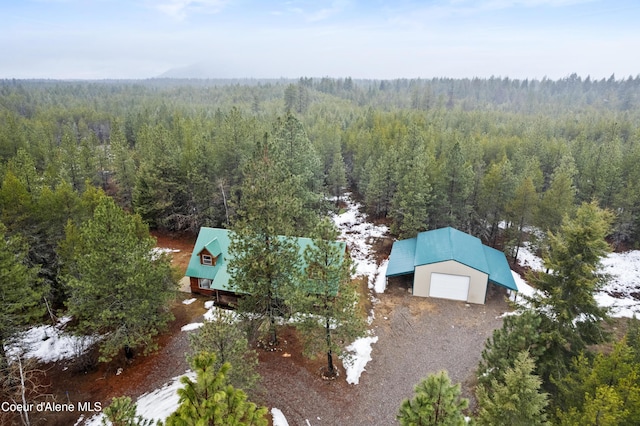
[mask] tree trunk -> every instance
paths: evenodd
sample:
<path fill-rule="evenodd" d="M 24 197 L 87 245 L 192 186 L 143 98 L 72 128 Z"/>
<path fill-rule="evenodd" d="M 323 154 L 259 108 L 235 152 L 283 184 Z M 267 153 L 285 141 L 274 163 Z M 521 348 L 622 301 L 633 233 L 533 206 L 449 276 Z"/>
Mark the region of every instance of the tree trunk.
<path fill-rule="evenodd" d="M 329 319 L 327 317 L 326 322 L 326 340 L 328 352 L 327 350 L 328 373 L 332 377 L 335 373 L 335 369 L 332 358 L 331 342 L 330 325 Z"/>
<path fill-rule="evenodd" d="M 4 339 L 0 339 L 0 377 L 5 377 L 9 374 L 7 374 L 8 370 L 8 360 L 4 345 L 5 340 Z"/>

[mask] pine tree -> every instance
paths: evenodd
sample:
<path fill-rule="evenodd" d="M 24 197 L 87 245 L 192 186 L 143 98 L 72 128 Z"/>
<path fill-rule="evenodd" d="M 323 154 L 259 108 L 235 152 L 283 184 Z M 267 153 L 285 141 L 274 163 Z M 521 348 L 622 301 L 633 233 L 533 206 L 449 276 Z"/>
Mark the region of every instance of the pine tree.
<path fill-rule="evenodd" d="M 267 426 L 268 422 L 266 418 L 267 407 L 259 407 L 254 403 L 248 401 L 245 392 L 228 384 L 226 377 L 232 366 L 228 363 L 223 364 L 219 369 L 215 367 L 216 361 L 215 354 L 204 352 L 197 355 L 192 361 L 191 365 L 196 374 L 195 382 L 186 376 L 180 380 L 184 387 L 178 390 L 180 404 L 177 410 L 166 419 L 166 426 L 212 425 L 227 426 Z"/>
<path fill-rule="evenodd" d="M 510 218 L 517 224 L 515 248 L 513 258 L 517 262 L 518 253 L 523 240 L 523 233 L 525 226 L 531 224 L 537 207 L 538 199 L 538 195 L 535 187 L 533 178 L 525 175 L 515 189 L 514 197 L 508 205 L 507 210 Z"/>
<path fill-rule="evenodd" d="M 228 374 L 227 379 L 230 384 L 237 388 L 248 390 L 254 389 L 260 378 L 256 371 L 258 363 L 257 353 L 249 347 L 246 332 L 242 330 L 242 325 L 231 312 L 220 309 L 216 309 L 212 318 L 207 319 L 199 330 L 189 336 L 192 357 L 202 352 L 210 352 L 216 355 L 216 361 L 214 366 L 217 370 L 225 363 L 230 363 L 233 367 Z"/>
<path fill-rule="evenodd" d="M 456 141 L 444 154 L 444 158 L 440 159 L 442 171 L 438 187 L 435 191 L 439 194 L 438 198 L 439 208 L 436 227 L 448 226 L 452 226 L 464 229 L 468 227 L 470 208 L 468 204 L 468 200 L 473 188 L 473 170 L 470 163 L 467 162 L 462 151 L 460 142 Z"/>
<path fill-rule="evenodd" d="M 605 239 L 612 218 L 611 213 L 600 208 L 593 202 L 579 207 L 574 219 L 566 218 L 558 234 L 549 233 L 550 251 L 544 262 L 545 266 L 550 272 L 530 276 L 530 280 L 541 292 L 531 300 L 543 319 L 541 327 L 546 333 L 547 348 L 539 366 L 542 376 L 546 379 L 551 376 L 559 378 L 564 375 L 571 360 L 575 356 L 588 345 L 602 342 L 606 336 L 602 322 L 607 316 L 607 309 L 599 306 L 594 297 L 595 293 L 604 283 L 605 277 L 599 273 L 600 260 L 611 250 Z"/>
<path fill-rule="evenodd" d="M 295 235 L 303 236 L 312 231 L 317 221 L 322 207 L 323 177 L 323 169 L 321 161 L 302 124 L 293 114 L 288 114 L 283 118 L 278 118 L 275 122 L 269 136 L 269 140 L 263 146 L 269 145 L 269 155 L 272 161 L 276 161 L 286 178 L 296 183 L 289 188 L 290 192 L 288 196 L 300 203 L 300 208 L 294 211 L 295 229 Z"/>
<path fill-rule="evenodd" d="M 625 413 L 619 417 L 620 424 L 638 424 L 640 420 L 640 365 L 637 361 L 633 348 L 628 345 L 626 337 L 615 343 L 610 353 L 599 353 L 594 357 L 584 353 L 573 359 L 570 372 L 557 382 L 558 391 L 555 403 L 558 419 L 564 418 L 564 413 L 574 412 L 574 414 L 584 415 L 590 410 L 589 399 L 598 394 L 598 390 L 604 387 L 610 388 L 620 402 L 619 411 Z M 600 396 L 602 397 L 610 393 L 608 390 Z M 606 399 L 611 399 L 609 395 Z"/>
<path fill-rule="evenodd" d="M 326 218 L 319 222 L 314 233 L 313 245 L 308 245 L 304 252 L 305 268 L 300 281 L 307 284 L 302 286 L 304 290 L 302 306 L 298 309 L 304 313 L 296 324 L 304 343 L 304 353 L 313 358 L 318 352 L 323 351 L 327 354 L 327 369 L 324 374 L 328 377 L 336 377 L 337 371 L 333 362 L 333 356 L 342 354 L 344 344 L 362 336 L 366 330 L 365 323 L 358 311 L 359 294 L 351 283 L 351 274 L 352 264 L 349 256 L 345 253 L 343 245 L 335 243 L 338 233 L 331 221 Z"/>
<path fill-rule="evenodd" d="M 330 194 L 336 198 L 336 205 L 339 203 L 342 192 L 347 185 L 346 171 L 344 161 L 342 155 L 338 150 L 333 155 L 331 165 L 327 174 L 327 184 Z"/>
<path fill-rule="evenodd" d="M 37 277 L 38 268 L 29 265 L 27 259 L 27 249 L 22 239 L 17 236 L 9 237 L 5 235 L 6 228 L 0 222 L 0 300 L 3 300 L 0 304 L 0 378 L 4 377 L 8 362 L 5 350 L 5 345 L 9 344 L 12 338 L 26 326 L 45 313 L 45 306 L 42 298 L 46 290 L 40 283 Z"/>
<path fill-rule="evenodd" d="M 391 206 L 391 202 L 396 190 L 395 165 L 396 161 L 394 152 L 383 153 L 376 159 L 372 156 L 365 169 L 368 176 L 366 182 L 366 187 L 364 191 L 365 203 L 369 212 L 375 217 L 384 217 L 389 213 Z"/>
<path fill-rule="evenodd" d="M 92 217 L 77 230 L 70 224 L 67 232 L 69 260 L 70 264 L 63 279 L 69 288 L 68 313 L 78 320 L 76 331 L 83 334 L 101 333 L 105 336 L 101 341 L 101 360 L 109 360 L 122 349 L 144 346 L 145 353 L 155 348 L 152 340 L 172 317 L 167 307 L 176 286 L 167 256 L 152 252 L 156 242 L 148 235 L 148 229 L 138 215 L 129 215 L 117 206 L 112 199 L 103 195 Z"/>
<path fill-rule="evenodd" d="M 392 201 L 391 210 L 391 216 L 394 220 L 392 230 L 401 239 L 415 237 L 419 232 L 427 230 L 427 225 L 429 221 L 430 208 L 433 202 L 432 186 L 430 182 L 430 174 L 435 165 L 435 159 L 421 147 L 417 146 L 413 149 L 407 148 L 404 154 L 405 161 L 398 163 L 398 186 Z"/>
<path fill-rule="evenodd" d="M 130 397 L 125 396 L 121 397 L 116 397 L 112 398 L 111 404 L 104 409 L 103 412 L 104 416 L 101 422 L 103 426 L 152 426 L 153 422 L 150 420 L 136 414 L 137 404 L 133 403 Z"/>
<path fill-rule="evenodd" d="M 623 404 L 613 388 L 609 386 L 604 385 L 597 388 L 594 395 L 586 394 L 583 410 L 577 410 L 574 406 L 567 412 L 558 412 L 560 426 L 573 426 L 577 425 L 584 426 L 616 426 L 628 424 L 624 420 L 628 413 L 623 408 Z"/>
<path fill-rule="evenodd" d="M 229 250 L 231 258 L 228 268 L 231 277 L 230 284 L 234 291 L 243 295 L 238 302 L 237 308 L 242 312 L 257 315 L 258 324 L 268 320 L 269 340 L 271 344 L 277 344 L 276 319 L 282 315 L 289 315 L 289 302 L 295 290 L 295 282 L 300 266 L 300 255 L 296 240 L 290 236 L 295 234 L 297 221 L 303 208 L 303 201 L 296 196 L 301 181 L 284 167 L 278 152 L 271 141 L 265 140 L 263 144 L 259 144 L 254 157 L 247 165 L 238 208 L 238 218 L 234 224 Z"/>
<path fill-rule="evenodd" d="M 117 184 L 117 192 L 120 204 L 126 208 L 131 208 L 134 187 L 136 182 L 136 168 L 132 153 L 129 149 L 125 136 L 123 126 L 116 122 L 112 126 L 110 138 L 110 151 L 112 158 L 112 162 L 115 173 L 115 180 Z"/>
<path fill-rule="evenodd" d="M 576 190 L 573 181 L 576 171 L 573 158 L 569 156 L 565 156 L 553 173 L 549 187 L 542 195 L 536 215 L 536 225 L 546 231 L 556 232 L 560 227 L 565 216 L 571 213 L 574 208 Z"/>
<path fill-rule="evenodd" d="M 402 426 L 428 426 L 435 425 L 462 426 L 466 424 L 465 418 L 462 412 L 468 407 L 468 400 L 460 397 L 460 384 L 452 385 L 445 370 L 438 373 L 430 375 L 419 383 L 414 389 L 415 395 L 412 399 L 403 401 L 397 417 Z"/>
<path fill-rule="evenodd" d="M 506 215 L 507 205 L 512 201 L 514 189 L 514 185 L 513 172 L 511 164 L 506 155 L 498 162 L 492 163 L 483 177 L 481 181 L 478 213 L 482 219 L 488 226 L 489 230 L 488 235 L 488 239 L 494 246 L 497 238 L 499 222 L 506 219 Z"/>
<path fill-rule="evenodd" d="M 526 351 L 534 362 L 545 352 L 544 340 L 539 329 L 542 319 L 534 312 L 530 310 L 524 310 L 518 314 L 508 316 L 504 319 L 502 328 L 494 330 L 492 337 L 486 341 L 478 369 L 478 384 L 487 386 L 494 381 L 503 382 L 504 373 L 515 366 L 515 362 L 519 353 Z"/>
<path fill-rule="evenodd" d="M 523 351 L 517 357 L 513 367 L 507 368 L 501 381 L 493 379 L 488 387 L 478 386 L 477 390 L 478 404 L 480 408 L 477 424 L 481 426 L 537 426 L 548 425 L 545 409 L 547 405 L 547 394 L 539 392 L 542 380 L 533 373 L 535 366 L 534 362 L 529 356 L 527 352 Z"/>

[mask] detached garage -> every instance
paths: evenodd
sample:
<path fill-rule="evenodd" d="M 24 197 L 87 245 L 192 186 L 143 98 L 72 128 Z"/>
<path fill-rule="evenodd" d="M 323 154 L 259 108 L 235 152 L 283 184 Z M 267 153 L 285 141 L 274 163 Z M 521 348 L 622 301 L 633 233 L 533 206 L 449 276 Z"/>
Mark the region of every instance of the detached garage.
<path fill-rule="evenodd" d="M 518 290 L 505 256 L 502 252 L 482 244 L 479 239 L 450 227 L 420 233 L 416 238 L 397 241 L 393 245 L 387 269 L 386 276 L 390 277 L 413 274 L 413 296 L 444 298 L 479 304 L 485 304 L 488 284 L 492 283 L 512 291 Z"/>

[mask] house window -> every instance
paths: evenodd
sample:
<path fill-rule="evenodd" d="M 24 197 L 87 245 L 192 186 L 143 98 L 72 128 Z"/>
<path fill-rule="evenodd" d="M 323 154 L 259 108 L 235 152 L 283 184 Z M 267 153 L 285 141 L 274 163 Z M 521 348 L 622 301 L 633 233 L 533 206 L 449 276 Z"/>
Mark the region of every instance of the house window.
<path fill-rule="evenodd" d="M 199 280 L 199 288 L 206 289 L 210 289 L 211 287 L 212 281 L 211 279 L 201 278 Z"/>
<path fill-rule="evenodd" d="M 213 260 L 212 256 L 203 254 L 202 257 L 202 264 L 212 266 L 213 264 Z"/>

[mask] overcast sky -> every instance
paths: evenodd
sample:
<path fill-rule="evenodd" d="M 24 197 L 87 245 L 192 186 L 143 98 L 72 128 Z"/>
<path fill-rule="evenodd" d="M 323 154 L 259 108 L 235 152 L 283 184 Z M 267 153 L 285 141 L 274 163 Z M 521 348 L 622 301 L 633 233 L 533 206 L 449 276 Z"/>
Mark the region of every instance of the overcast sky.
<path fill-rule="evenodd" d="M 640 0 L 286 0 L 0 0 L 0 78 L 102 79 L 107 78 L 150 78 L 178 68 L 207 69 L 209 77 L 346 77 L 375 79 L 453 77 L 563 78 L 573 73 L 599 79 L 615 73 L 617 79 L 640 75 Z"/>

